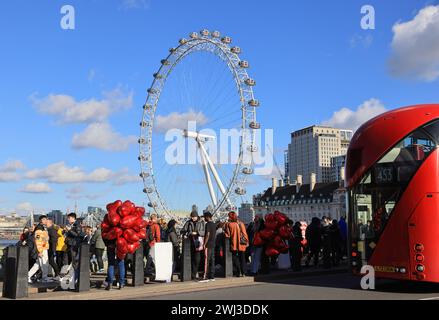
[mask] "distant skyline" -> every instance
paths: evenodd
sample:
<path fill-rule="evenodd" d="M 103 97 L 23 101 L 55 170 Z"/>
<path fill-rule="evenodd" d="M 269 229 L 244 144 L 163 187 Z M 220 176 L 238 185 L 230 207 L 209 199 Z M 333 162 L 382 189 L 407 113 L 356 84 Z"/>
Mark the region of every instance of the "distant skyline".
<path fill-rule="evenodd" d="M 79 211 L 86 211 L 88 206 L 104 207 L 109 201 L 129 199 L 140 205 L 147 204 L 139 174 L 137 138 L 146 91 L 162 59 L 179 39 L 202 29 L 217 30 L 233 38 L 233 43 L 243 48 L 241 56 L 250 62 L 249 74 L 256 79 L 255 95 L 262 102 L 257 115 L 264 129 L 274 129 L 274 151 L 279 165 L 283 164 L 283 150 L 287 149 L 291 132 L 315 124 L 355 130 L 365 121 L 382 112 L 407 105 L 439 102 L 439 1 L 402 0 L 397 2 L 348 0 L 333 2 L 320 0 L 263 2 L 243 0 L 237 6 L 236 1 L 116 0 L 68 1 L 75 9 L 75 30 L 63 30 L 60 26 L 62 1 L 44 0 L 38 1 L 18 0 L 0 2 L 0 38 L 2 45 L 0 52 L 0 107 L 2 118 L 0 146 L 0 213 L 60 210 L 64 211 L 78 203 Z M 255 177 L 248 186 L 245 200 L 251 201 L 251 196 L 266 189 L 277 172 L 275 167 L 272 175 Z M 360 23 L 362 18 L 361 7 L 367 4 L 375 9 L 375 30 L 362 30 Z M 165 129 L 168 125 L 164 117 L 160 126 Z"/>

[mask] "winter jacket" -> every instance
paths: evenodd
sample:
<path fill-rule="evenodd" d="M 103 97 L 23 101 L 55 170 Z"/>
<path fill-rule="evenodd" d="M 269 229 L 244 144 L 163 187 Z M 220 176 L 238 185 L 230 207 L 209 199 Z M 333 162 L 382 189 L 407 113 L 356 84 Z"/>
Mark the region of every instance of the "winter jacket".
<path fill-rule="evenodd" d="M 102 237 L 102 231 L 100 227 L 94 232 L 94 233 L 91 239 L 91 244 L 97 249 L 105 249 L 106 247 Z"/>
<path fill-rule="evenodd" d="M 225 226 L 225 237 L 230 238 L 230 247 L 231 251 L 236 251 L 245 252 L 247 247 L 248 247 L 249 241 L 249 240 L 245 226 L 241 221 L 237 221 L 239 222 L 228 222 Z M 245 240 L 247 244 L 241 244 L 241 234 Z"/>
<path fill-rule="evenodd" d="M 198 236 L 200 236 L 204 237 L 205 235 L 205 224 L 203 221 L 199 220 L 195 222 L 193 222 L 190 218 L 184 225 L 181 231 L 181 234 L 188 237 L 192 235 L 192 232 L 197 232 Z"/>
<path fill-rule="evenodd" d="M 175 229 L 175 228 L 170 229 L 172 230 L 167 230 L 167 241 L 172 243 L 173 247 L 179 247 L 179 241 L 177 233 Z"/>
<path fill-rule="evenodd" d="M 57 232 L 58 235 L 56 249 L 56 251 L 65 251 L 67 250 L 67 246 L 65 242 L 65 239 L 63 233 L 63 231 L 59 226 Z"/>
<path fill-rule="evenodd" d="M 49 237 L 49 249 L 51 252 L 55 252 L 57 248 L 58 238 L 59 236 L 57 231 L 53 225 L 52 227 L 51 227 L 47 229 Z"/>
<path fill-rule="evenodd" d="M 161 240 L 161 232 L 159 224 L 155 223 L 151 223 L 149 227 L 150 229 L 149 231 L 152 235 L 153 240 L 148 242 L 148 243 L 151 249 L 155 244 L 156 242 L 160 242 Z"/>
<path fill-rule="evenodd" d="M 83 234 L 79 221 L 75 221 L 71 227 L 71 229 L 65 233 L 66 238 L 65 239 L 66 242 L 69 247 L 79 247 L 82 241 L 83 235 Z"/>
<path fill-rule="evenodd" d="M 318 221 L 313 221 L 307 228 L 305 233 L 308 244 L 312 251 L 313 250 L 318 250 L 321 248 L 322 242 L 322 237 L 320 223 L 316 222 Z"/>

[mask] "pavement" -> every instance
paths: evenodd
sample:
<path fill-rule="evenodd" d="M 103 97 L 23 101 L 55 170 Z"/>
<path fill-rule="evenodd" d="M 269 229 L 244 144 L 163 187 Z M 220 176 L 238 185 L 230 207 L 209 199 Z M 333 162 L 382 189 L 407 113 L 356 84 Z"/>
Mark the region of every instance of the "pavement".
<path fill-rule="evenodd" d="M 346 267 L 341 267 L 328 270 L 310 268 L 302 272 L 280 271 L 274 271 L 268 275 L 263 275 L 255 277 L 231 278 L 217 278 L 215 282 L 201 283 L 193 281 L 185 282 L 175 281 L 168 283 L 149 282 L 140 287 L 136 287 L 126 286 L 122 291 L 115 288 L 109 291 L 105 290 L 99 286 L 104 281 L 104 276 L 93 276 L 91 279 L 94 285 L 89 291 L 80 293 L 69 291 L 64 291 L 53 288 L 47 288 L 46 292 L 41 292 L 41 288 L 36 285 L 29 287 L 29 297 L 25 299 L 36 300 L 101 300 L 146 299 L 162 296 L 182 294 L 189 294 L 195 292 L 214 291 L 222 289 L 226 289 L 242 287 L 250 287 L 255 286 L 272 281 L 282 281 L 286 279 L 305 277 L 316 275 L 339 273 L 347 273 Z"/>
<path fill-rule="evenodd" d="M 302 272 L 280 271 L 275 271 L 268 275 L 263 275 L 255 277 L 233 278 L 219 278 L 214 282 L 205 283 L 176 281 L 169 283 L 160 283 L 150 282 L 140 287 L 126 287 L 122 290 L 114 289 L 106 291 L 102 288 L 93 287 L 89 291 L 80 293 L 68 291 L 54 291 L 50 288 L 44 293 L 38 293 L 36 288 L 30 288 L 28 300 L 189 300 L 193 301 L 202 300 L 339 300 L 439 300 L 439 284 L 405 282 L 389 280 L 377 280 L 375 290 L 362 290 L 360 286 L 360 278 L 349 273 L 345 266 L 328 270 L 309 268 Z M 93 282 L 98 283 L 103 280 L 102 276 L 93 276 Z"/>

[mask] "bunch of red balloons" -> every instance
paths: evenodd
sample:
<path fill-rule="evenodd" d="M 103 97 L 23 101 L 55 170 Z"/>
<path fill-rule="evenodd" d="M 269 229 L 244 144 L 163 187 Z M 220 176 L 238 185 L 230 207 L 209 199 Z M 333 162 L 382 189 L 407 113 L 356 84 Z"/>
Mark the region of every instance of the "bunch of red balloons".
<path fill-rule="evenodd" d="M 140 240 L 146 239 L 146 227 L 148 223 L 142 218 L 146 210 L 142 207 L 136 207 L 134 203 L 128 200 L 124 202 L 118 200 L 106 206 L 108 212 L 105 216 L 101 226 L 103 239 L 110 240 L 116 240 L 116 254 L 119 259 L 123 260 L 128 253 L 133 254 L 140 246 Z"/>
<path fill-rule="evenodd" d="M 259 232 L 256 233 L 254 237 L 254 246 L 262 246 L 266 244 L 265 254 L 268 256 L 276 256 L 280 254 L 288 253 L 289 247 L 287 241 L 292 239 L 292 228 L 287 225 L 288 217 L 284 214 L 277 211 L 272 214 L 267 214 L 265 217 L 265 228 Z"/>

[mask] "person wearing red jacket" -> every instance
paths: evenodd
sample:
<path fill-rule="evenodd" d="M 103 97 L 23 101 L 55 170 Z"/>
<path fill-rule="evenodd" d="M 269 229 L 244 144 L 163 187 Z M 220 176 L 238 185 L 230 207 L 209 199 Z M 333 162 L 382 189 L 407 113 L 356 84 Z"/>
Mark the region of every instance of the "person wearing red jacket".
<path fill-rule="evenodd" d="M 148 275 L 153 275 L 154 273 L 153 260 L 150 253 L 152 248 L 153 248 L 156 243 L 161 241 L 161 237 L 160 226 L 157 221 L 157 215 L 153 213 L 150 217 L 150 220 L 148 225 L 146 228 L 147 238 L 146 240 L 147 248 L 145 248 L 145 256 L 147 257 L 146 268 L 146 272 L 144 272 Z"/>

